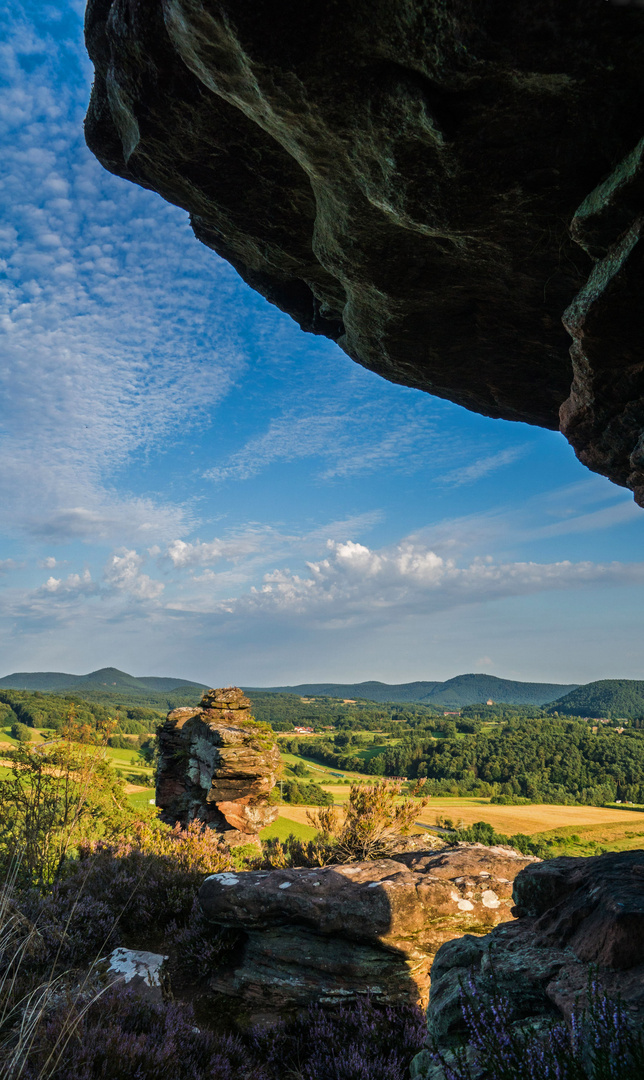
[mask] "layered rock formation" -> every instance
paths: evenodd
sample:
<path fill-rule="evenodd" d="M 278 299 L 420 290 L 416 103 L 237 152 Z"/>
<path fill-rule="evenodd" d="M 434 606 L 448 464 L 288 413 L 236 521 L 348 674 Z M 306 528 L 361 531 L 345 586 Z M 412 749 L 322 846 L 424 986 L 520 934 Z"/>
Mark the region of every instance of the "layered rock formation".
<path fill-rule="evenodd" d="M 255 840 L 259 830 L 276 818 L 278 809 L 267 806 L 267 797 L 274 785 L 281 757 L 269 727 L 254 722 L 250 713 L 250 702 L 237 687 L 206 691 L 199 707 L 179 708 L 171 711 L 159 733 L 159 757 L 157 770 L 156 799 L 163 820 L 170 824 L 180 823 L 184 825 L 196 819 L 224 834 L 227 841 L 241 843 Z"/>
<path fill-rule="evenodd" d="M 483 933 L 511 918 L 511 884 L 518 871 L 535 860 L 504 848 L 488 848 L 481 845 L 463 845 L 440 852 L 398 854 L 390 859 L 311 869 L 295 869 L 215 874 L 206 879 L 198 896 L 204 912 L 215 928 L 227 927 L 243 932 L 233 965 L 211 977 L 209 991 L 239 998 L 251 1012 L 269 1014 L 318 1002 L 331 1005 L 366 993 L 385 1002 L 427 1002 L 431 961 L 441 943 L 464 934 Z"/>
<path fill-rule="evenodd" d="M 558 858 L 524 868 L 513 883 L 517 921 L 497 928 L 484 938 L 468 936 L 442 946 L 432 968 L 432 985 L 428 1015 L 429 1041 L 447 1052 L 465 1031 L 460 1002 L 460 988 L 471 980 L 484 1001 L 492 973 L 494 991 L 509 1000 L 510 1021 L 539 1031 L 562 1017 L 569 1021 L 573 1011 L 582 1007 L 592 975 L 609 998 L 621 1000 L 629 1010 L 638 1029 L 644 1029 L 644 851 L 633 851 L 586 858 Z M 443 1075 L 428 1049 L 417 1058 L 411 1074 L 421 1080 L 436 1080 Z"/>
<path fill-rule="evenodd" d="M 310 0 L 301 4 L 236 0 L 89 0 L 86 41 L 97 72 L 86 123 L 87 143 L 106 168 L 189 210 L 195 236 L 233 264 L 244 280 L 312 332 L 329 336 L 357 361 L 391 380 L 438 394 L 487 415 L 555 427 L 560 423 L 584 463 L 644 497 L 644 378 L 639 357 L 642 348 L 641 149 L 644 84 L 644 13 L 637 6 L 601 0 L 463 1 L 449 5 L 432 0 Z"/>

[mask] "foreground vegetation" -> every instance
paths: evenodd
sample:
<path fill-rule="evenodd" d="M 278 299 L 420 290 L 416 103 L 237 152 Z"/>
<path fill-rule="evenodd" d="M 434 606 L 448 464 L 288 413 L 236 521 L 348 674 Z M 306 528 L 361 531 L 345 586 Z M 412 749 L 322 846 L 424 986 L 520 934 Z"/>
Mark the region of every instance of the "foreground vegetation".
<path fill-rule="evenodd" d="M 76 715 L 72 707 L 54 739 L 16 743 L 5 755 L 5 778 L 0 781 L 0 859 L 6 879 L 0 898 L 0 1057 L 7 1080 L 164 1080 L 178 1076 L 191 1080 L 279 1080 L 291 1074 L 299 1080 L 403 1080 L 425 1036 L 423 1016 L 411 1007 L 384 1008 L 366 998 L 330 1013 L 316 1008 L 266 1031 L 253 1027 L 244 1016 L 204 1007 L 209 975 L 215 965 L 225 963 L 238 941 L 233 931 L 213 932 L 202 916 L 195 897 L 206 874 L 236 869 L 284 866 L 312 866 L 392 855 L 403 833 L 413 830 L 416 819 L 431 808 L 431 798 L 421 795 L 424 777 L 410 796 L 402 798 L 402 785 L 383 782 L 352 784 L 342 813 L 330 805 L 300 811 L 308 817 L 308 838 L 274 837 L 262 846 L 227 850 L 218 835 L 194 823 L 187 829 L 162 825 L 149 805 L 134 806 L 108 756 L 139 754 L 150 740 L 126 740 L 126 747 L 113 747 L 114 725 L 95 713 Z M 119 945 L 167 954 L 167 972 L 176 998 L 190 997 L 192 1005 L 169 1000 L 152 1004 L 120 990 L 105 992 L 103 957 Z M 469 827 L 441 818 L 446 842 L 510 843 L 522 850 L 548 857 L 554 849 L 527 835 L 504 835 L 480 820 Z M 575 1072 L 571 1064 L 569 1072 L 530 1072 L 533 1080 L 609 1080 L 601 1072 Z M 286 785 L 323 789 L 310 780 L 306 764 L 292 757 Z M 506 1080 L 505 1059 L 493 1059 L 490 1080 Z M 468 1080 L 464 1062 L 453 1059 L 451 1080 Z M 624 1058 L 619 1080 L 630 1080 L 629 1059 Z M 464 742 L 467 734 L 461 739 L 442 738 L 441 747 Z"/>

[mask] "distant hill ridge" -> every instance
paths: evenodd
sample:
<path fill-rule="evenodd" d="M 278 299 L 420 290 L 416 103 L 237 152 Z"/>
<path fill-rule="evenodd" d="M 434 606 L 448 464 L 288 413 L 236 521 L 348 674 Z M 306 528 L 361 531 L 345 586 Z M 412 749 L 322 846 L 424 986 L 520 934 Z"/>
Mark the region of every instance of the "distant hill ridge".
<path fill-rule="evenodd" d="M 490 700 L 508 704 L 545 705 L 578 689 L 579 684 L 529 683 L 502 679 L 484 674 L 464 674 L 443 682 L 435 681 L 421 681 L 399 684 L 390 684 L 374 681 L 350 684 L 324 683 L 301 684 L 294 686 L 264 687 L 244 687 L 249 694 L 255 691 L 282 693 L 293 693 L 303 696 L 324 696 L 344 698 L 360 698 L 382 703 L 389 702 L 428 704 L 457 708 Z"/>
<path fill-rule="evenodd" d="M 497 703 L 521 705 L 549 706 L 549 711 L 562 714 L 601 717 L 608 716 L 629 718 L 644 717 L 644 681 L 620 679 L 601 680 L 583 685 L 571 684 L 530 683 L 504 679 L 484 674 L 464 674 L 445 681 L 420 681 L 398 684 L 370 681 L 345 684 L 328 682 L 268 687 L 243 687 L 248 692 L 295 694 L 304 697 L 330 697 L 368 700 L 377 703 L 425 704 L 448 708 L 459 708 L 492 700 Z M 113 667 L 107 667 L 84 675 L 56 672 L 17 672 L 0 679 L 0 688 L 31 691 L 101 695 L 113 693 L 132 695 L 168 694 L 174 691 L 208 689 L 206 684 L 177 678 L 154 676 L 136 677 Z"/>
<path fill-rule="evenodd" d="M 58 672 L 17 672 L 0 679 L 0 688 L 44 692 L 81 691 L 91 689 L 111 692 L 115 690 L 152 691 L 164 693 L 180 688 L 193 687 L 200 689 L 208 689 L 207 685 L 182 679 L 165 677 L 134 677 L 111 666 L 83 675 L 76 675 Z"/>
<path fill-rule="evenodd" d="M 564 715 L 623 718 L 628 719 L 644 717 L 644 681 L 636 680 L 613 679 L 596 681 L 576 688 L 570 693 L 551 703 L 551 710 Z"/>

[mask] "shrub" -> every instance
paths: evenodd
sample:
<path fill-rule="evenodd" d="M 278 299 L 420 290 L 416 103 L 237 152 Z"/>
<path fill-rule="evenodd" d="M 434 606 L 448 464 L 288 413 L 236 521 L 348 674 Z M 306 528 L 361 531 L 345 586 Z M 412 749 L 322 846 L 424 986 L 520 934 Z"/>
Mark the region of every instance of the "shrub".
<path fill-rule="evenodd" d="M 29 727 L 23 723 L 16 721 L 11 726 L 11 734 L 13 738 L 22 743 L 27 743 L 31 741 L 31 735 Z"/>
<path fill-rule="evenodd" d="M 125 944 L 138 948 L 156 944 L 169 930 L 188 925 L 192 915 L 195 896 L 205 874 L 234 868 L 229 852 L 222 847 L 218 835 L 193 822 L 186 830 L 139 822 L 129 838 L 113 842 L 87 841 L 80 845 L 80 857 L 69 864 L 65 874 L 45 896 L 35 889 L 16 895 L 16 904 L 26 925 L 37 927 L 41 949 L 33 963 L 39 966 L 50 964 L 75 965 L 93 961 L 106 950 Z"/>
<path fill-rule="evenodd" d="M 191 1007 L 172 1003 L 152 1005 L 121 989 L 110 991 L 83 1010 L 77 1003 L 60 1007 L 42 1024 L 22 1073 L 23 1080 L 37 1080 L 45 1074 L 49 1080 L 257 1080 L 282 1080 L 289 1075 L 300 1080 L 406 1080 L 410 1059 L 420 1047 L 425 1033 L 424 1016 L 413 1006 L 382 1007 L 364 999 L 329 1012 L 314 1007 L 297 1019 L 266 1030 L 255 1029 L 239 1034 L 217 1034 L 197 1028 Z"/>
<path fill-rule="evenodd" d="M 0 862 L 6 865 L 17 851 L 21 851 L 20 871 L 23 879 L 44 887 L 55 881 L 76 846 L 84 837 L 119 835 L 133 818 L 135 812 L 129 807 L 120 779 L 104 758 L 103 745 L 87 727 L 74 724 L 72 719 L 64 735 L 49 745 L 34 747 L 25 743 L 6 754 L 10 770 L 9 777 L 0 781 Z"/>
<path fill-rule="evenodd" d="M 518 1022 L 510 1000 L 496 991 L 493 973 L 487 978 L 461 988 L 461 1006 L 466 1033 L 462 1044 L 446 1054 L 434 1048 L 434 1064 L 441 1066 L 445 1080 L 469 1080 L 484 1075 L 487 1080 L 576 1080 L 640 1080 L 644 1074 L 644 1034 L 635 1027 L 627 1009 L 618 1001 L 609 1000 L 596 980 L 590 982 L 585 1003 L 572 1014 L 570 1028 L 562 1020 L 536 1032 L 531 1031 L 528 1023 Z"/>
<path fill-rule="evenodd" d="M 266 1074 L 253 1063 L 251 1055 L 239 1037 L 231 1035 L 219 1036 L 196 1028 L 193 1013 L 189 1007 L 173 1004 L 151 1004 L 121 988 L 107 993 L 84 1010 L 79 1004 L 65 1005 L 51 1014 L 41 1026 L 22 1073 L 22 1080 L 40 1080 L 44 1075 L 50 1080 L 170 1080 L 176 1077 L 186 1080 L 261 1080 Z"/>
<path fill-rule="evenodd" d="M 411 1005 L 381 1006 L 366 997 L 329 1011 L 314 1006 L 299 1018 L 271 1029 L 252 1032 L 250 1042 L 256 1059 L 265 1063 L 267 1080 L 282 1080 L 287 1075 L 301 1080 L 404 1080 L 408 1077 L 410 1060 L 421 1047 L 426 1033 L 425 1018 L 421 1010 Z"/>
<path fill-rule="evenodd" d="M 429 801 L 410 798 L 399 800 L 401 785 L 382 781 L 374 786 L 352 784 L 343 822 L 329 810 L 307 813 L 308 820 L 333 842 L 338 862 L 374 859 L 386 857 L 394 851 L 399 844 L 401 836 L 408 833 L 418 813 Z"/>

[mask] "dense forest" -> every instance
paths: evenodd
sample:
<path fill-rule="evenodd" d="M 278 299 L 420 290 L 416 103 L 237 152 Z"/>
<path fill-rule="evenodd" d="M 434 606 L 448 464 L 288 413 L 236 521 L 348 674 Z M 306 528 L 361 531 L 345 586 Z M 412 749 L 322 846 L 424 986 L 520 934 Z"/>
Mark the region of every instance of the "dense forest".
<path fill-rule="evenodd" d="M 597 681 L 578 688 L 550 705 L 549 710 L 560 714 L 602 718 L 644 718 L 644 681 L 611 679 Z"/>
<path fill-rule="evenodd" d="M 629 727 L 621 733 L 607 725 L 596 732 L 584 721 L 549 718 L 538 721 L 517 717 L 489 730 L 478 728 L 464 737 L 458 737 L 457 727 L 464 728 L 468 720 L 438 722 L 443 738 L 426 728 L 407 731 L 395 744 L 381 748 L 370 756 L 364 753 L 368 738 L 340 733 L 331 738 L 302 740 L 285 740 L 284 748 L 339 769 L 365 771 L 373 775 L 404 776 L 410 779 L 425 779 L 424 792 L 428 794 L 473 794 L 527 799 L 539 802 L 599 805 L 617 800 L 644 803 L 644 731 Z"/>
<path fill-rule="evenodd" d="M 57 730 L 64 726 L 72 714 L 79 723 L 95 728 L 112 720 L 117 720 L 115 731 L 128 734 L 142 734 L 153 732 L 163 717 L 159 712 L 139 705 L 117 709 L 73 695 L 1 689 L 0 694 L 0 725 L 7 727 L 17 722 L 31 728 Z"/>
<path fill-rule="evenodd" d="M 397 724 L 422 720 L 442 716 L 443 710 L 434 706 L 389 704 L 376 704 L 371 701 L 344 702 L 340 699 L 324 696 L 308 699 L 294 694 L 254 691 L 249 694 L 253 714 L 257 720 L 270 723 L 274 731 L 292 731 L 295 726 L 309 726 L 320 732 L 327 728 L 345 728 L 351 730 L 395 730 Z"/>

